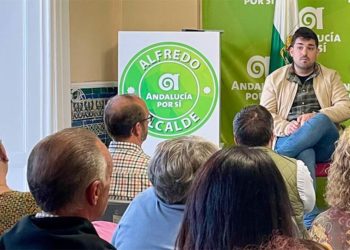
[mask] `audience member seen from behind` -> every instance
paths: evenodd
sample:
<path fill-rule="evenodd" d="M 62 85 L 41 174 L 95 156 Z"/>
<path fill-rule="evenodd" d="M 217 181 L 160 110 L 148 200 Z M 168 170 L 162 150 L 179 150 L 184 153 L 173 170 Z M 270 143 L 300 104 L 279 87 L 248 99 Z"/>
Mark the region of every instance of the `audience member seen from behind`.
<path fill-rule="evenodd" d="M 303 219 L 304 213 L 310 212 L 313 208 L 315 204 L 315 192 L 313 186 L 313 182 L 308 169 L 302 161 L 293 159 L 286 156 L 280 155 L 272 150 L 272 144 L 274 139 L 273 130 L 273 119 L 271 114 L 266 108 L 260 105 L 254 105 L 243 108 L 235 117 L 233 124 L 234 135 L 235 143 L 252 147 L 258 147 L 266 153 L 272 158 L 283 177 L 287 188 L 288 194 L 293 210 L 295 219 L 300 232 L 300 236 L 304 238 L 308 238 L 308 234 L 304 225 Z"/>
<path fill-rule="evenodd" d="M 112 156 L 113 162 L 113 169 L 109 194 L 110 199 L 131 201 L 136 195 L 151 186 L 147 175 L 147 168 L 150 157 L 145 154 L 141 148 L 142 143 L 145 141 L 148 133 L 148 126 L 152 121 L 152 117 L 148 110 L 144 101 L 135 95 L 127 95 L 118 95 L 110 99 L 105 108 L 104 113 L 104 120 L 106 129 L 113 140 L 109 146 L 109 150 Z"/>
<path fill-rule="evenodd" d="M 99 237 L 90 221 L 97 219 L 104 213 L 108 199 L 108 193 L 112 168 L 112 162 L 111 157 L 106 147 L 94 133 L 82 128 L 68 128 L 45 138 L 36 145 L 29 156 L 28 163 L 27 178 L 30 190 L 42 211 L 34 215 L 25 217 L 0 238 L 0 249 L 116 249 L 111 245 Z"/>
<path fill-rule="evenodd" d="M 292 213 L 287 191 L 282 177 L 274 162 L 266 153 L 259 149 L 238 146 L 223 149 L 212 156 L 198 172 L 192 186 L 182 224 L 177 240 L 177 249 L 229 249 L 240 248 L 250 245 L 259 245 L 267 241 L 272 234 L 276 233 L 295 238 L 297 229 L 292 220 Z"/>
<path fill-rule="evenodd" d="M 340 137 L 337 129 L 336 124 L 346 120 L 350 118 L 350 99 L 348 93 L 337 72 L 322 65 L 316 62 L 319 53 L 318 44 L 318 37 L 312 30 L 306 27 L 300 27 L 293 35 L 289 51 L 290 54 L 293 59 L 293 63 L 280 68 L 271 73 L 266 79 L 261 96 L 261 100 L 260 104 L 264 106 L 272 113 L 274 120 L 274 132 L 277 137 L 275 148 L 277 153 L 303 161 L 308 168 L 314 181 L 314 187 L 316 188 L 315 170 L 316 162 L 328 162 L 335 148 L 335 142 Z M 310 213 L 306 214 L 304 221 L 307 228 L 310 228 L 312 222 L 319 212 L 316 206 Z"/>
<path fill-rule="evenodd" d="M 122 218 L 116 231 L 113 239 L 113 243 L 116 248 L 120 250 L 135 249 L 174 249 L 175 242 L 183 215 L 189 190 L 192 184 L 193 179 L 197 172 L 209 157 L 219 149 L 215 145 L 199 137 L 190 136 L 164 141 L 158 145 L 149 165 L 149 177 L 154 187 L 149 188 L 137 196 L 131 203 Z"/>
<path fill-rule="evenodd" d="M 310 234 L 313 240 L 317 241 L 324 244 L 328 244 L 334 248 L 332 249 L 350 249 L 349 233 L 350 231 L 350 128 L 346 128 L 339 140 L 332 158 L 332 162 L 329 169 L 326 191 L 326 200 L 330 207 L 329 209 L 317 216 L 312 226 Z"/>
<path fill-rule="evenodd" d="M 8 158 L 5 149 L 0 139 L 0 235 L 4 233 L 8 229 L 21 219 L 25 215 L 33 214 L 39 211 L 39 209 L 33 197 L 30 192 L 20 192 L 11 190 L 7 184 L 6 178 L 8 170 Z"/>

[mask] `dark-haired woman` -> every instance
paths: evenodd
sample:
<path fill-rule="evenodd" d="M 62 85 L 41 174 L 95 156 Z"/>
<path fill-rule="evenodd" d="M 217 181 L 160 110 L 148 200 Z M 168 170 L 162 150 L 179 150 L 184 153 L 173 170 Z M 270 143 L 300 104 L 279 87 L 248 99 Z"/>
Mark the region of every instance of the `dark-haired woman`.
<path fill-rule="evenodd" d="M 291 237 L 297 236 L 296 227 L 292 220 L 292 212 L 286 188 L 282 177 L 275 164 L 269 156 L 261 150 L 240 146 L 220 150 L 212 156 L 200 170 L 194 181 L 187 205 L 182 225 L 177 240 L 178 249 L 198 250 L 203 249 L 229 249 L 242 248 L 249 245 L 259 245 L 269 240 L 272 234 L 279 234 Z"/>

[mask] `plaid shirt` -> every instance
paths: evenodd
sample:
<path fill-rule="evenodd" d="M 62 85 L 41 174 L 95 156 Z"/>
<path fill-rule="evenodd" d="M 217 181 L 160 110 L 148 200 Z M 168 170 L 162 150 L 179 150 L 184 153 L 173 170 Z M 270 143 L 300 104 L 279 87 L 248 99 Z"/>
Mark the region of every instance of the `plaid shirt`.
<path fill-rule="evenodd" d="M 302 83 L 298 76 L 295 73 L 293 67 L 290 67 L 290 71 L 288 73 L 287 80 L 294 83 L 298 85 L 298 87 L 296 95 L 291 108 L 288 115 L 287 119 L 288 121 L 295 120 L 302 114 L 316 112 L 320 110 L 321 108 L 316 96 L 313 86 L 313 78 L 319 74 L 319 67 L 316 63 L 314 72 Z"/>
<path fill-rule="evenodd" d="M 140 192 L 146 189 L 151 185 L 149 181 L 148 176 L 147 170 L 150 157 L 144 153 L 142 149 L 137 145 L 133 143 L 125 142 L 118 142 L 112 141 L 109 146 L 109 151 L 111 154 L 113 161 L 113 168 L 109 193 L 109 198 L 112 199 L 122 200 L 126 200 L 130 201 Z"/>

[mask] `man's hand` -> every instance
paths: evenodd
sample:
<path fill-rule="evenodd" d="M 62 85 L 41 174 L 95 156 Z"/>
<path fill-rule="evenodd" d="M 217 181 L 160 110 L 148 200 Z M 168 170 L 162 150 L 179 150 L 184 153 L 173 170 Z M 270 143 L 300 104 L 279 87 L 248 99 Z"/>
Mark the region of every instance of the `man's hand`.
<path fill-rule="evenodd" d="M 305 113 L 307 114 L 300 115 L 297 119 L 297 121 L 300 125 L 301 126 L 307 121 L 313 117 L 314 117 L 316 113 Z"/>
<path fill-rule="evenodd" d="M 287 126 L 287 131 L 288 135 L 292 134 L 293 133 L 300 127 L 300 123 L 294 120 L 290 122 Z"/>

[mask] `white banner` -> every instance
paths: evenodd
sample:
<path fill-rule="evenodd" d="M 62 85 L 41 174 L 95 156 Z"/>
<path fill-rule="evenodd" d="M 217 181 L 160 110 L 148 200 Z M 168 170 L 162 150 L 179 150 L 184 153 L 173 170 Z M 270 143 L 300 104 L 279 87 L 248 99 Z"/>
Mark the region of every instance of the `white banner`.
<path fill-rule="evenodd" d="M 173 138 L 185 135 L 196 135 L 206 138 L 219 146 L 220 70 L 220 32 L 119 32 L 118 62 L 118 94 L 135 94 L 141 97 L 146 103 L 154 119 L 149 125 L 149 131 L 147 139 L 143 145 L 143 150 L 151 156 L 157 144 L 165 139 Z"/>

